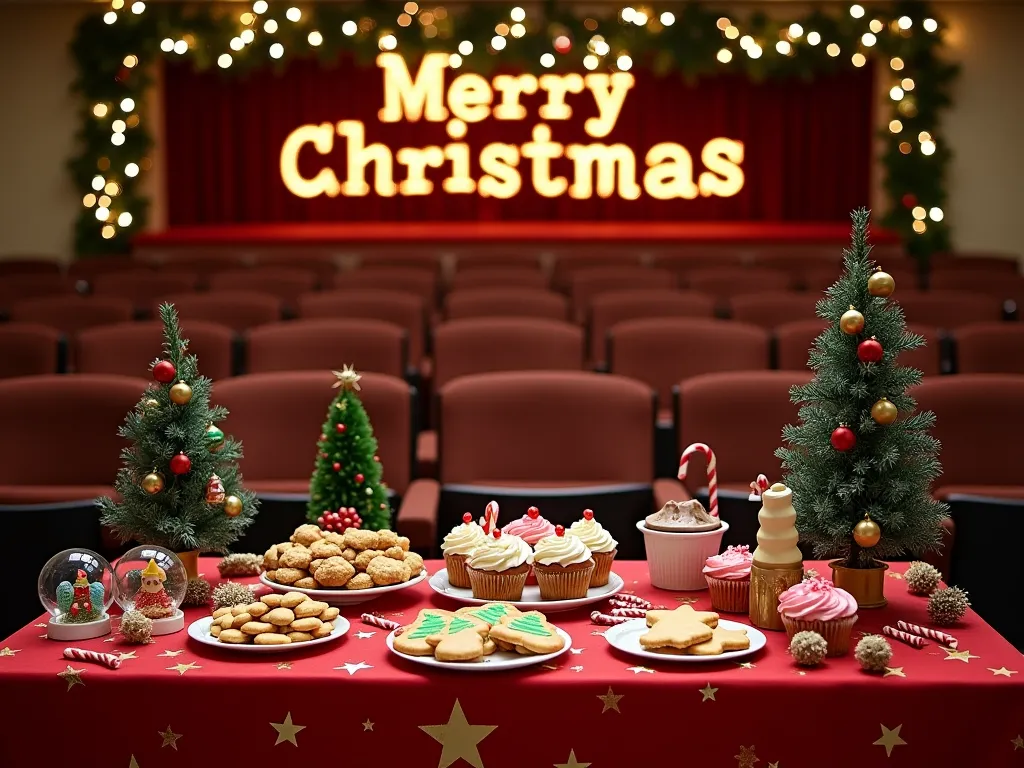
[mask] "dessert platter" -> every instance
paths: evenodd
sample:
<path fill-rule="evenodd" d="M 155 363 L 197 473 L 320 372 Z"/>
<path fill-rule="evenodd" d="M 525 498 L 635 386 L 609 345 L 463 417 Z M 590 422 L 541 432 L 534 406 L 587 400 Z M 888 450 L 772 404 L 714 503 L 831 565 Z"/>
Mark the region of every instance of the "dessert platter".
<path fill-rule="evenodd" d="M 691 663 L 722 661 L 750 655 L 765 647 L 767 640 L 763 632 L 739 622 L 722 619 L 715 612 L 695 611 L 690 605 L 683 605 L 673 610 L 649 610 L 644 618 L 638 618 L 616 625 L 603 634 L 611 646 L 630 655 L 665 661 Z"/>

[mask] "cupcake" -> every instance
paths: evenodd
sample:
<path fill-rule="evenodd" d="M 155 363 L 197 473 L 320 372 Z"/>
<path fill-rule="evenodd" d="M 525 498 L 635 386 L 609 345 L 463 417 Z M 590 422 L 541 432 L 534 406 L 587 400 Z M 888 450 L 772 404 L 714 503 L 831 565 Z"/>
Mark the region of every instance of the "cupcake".
<path fill-rule="evenodd" d="M 778 609 L 789 638 L 802 631 L 813 631 L 819 633 L 827 642 L 827 657 L 842 656 L 848 652 L 853 625 L 857 620 L 858 605 L 852 594 L 834 586 L 832 582 L 816 576 L 793 586 L 780 595 Z"/>
<path fill-rule="evenodd" d="M 651 583 L 655 587 L 668 590 L 689 591 L 703 590 L 708 586 L 702 569 L 707 559 L 720 551 L 722 538 L 729 526 L 717 517 L 708 513 L 696 499 L 681 502 L 669 501 L 659 511 L 638 522 L 636 527 L 643 533 Z"/>
<path fill-rule="evenodd" d="M 604 586 L 608 583 L 613 561 L 617 552 L 617 543 L 602 525 L 596 521 L 592 510 L 586 509 L 583 513 L 583 519 L 572 524 L 569 531 L 581 540 L 591 552 L 595 564 L 595 568 L 591 578 L 590 587 Z"/>
<path fill-rule="evenodd" d="M 703 570 L 710 592 L 712 607 L 716 611 L 740 613 L 747 613 L 749 609 L 750 580 L 753 557 L 746 545 L 740 546 L 729 546 L 724 553 L 707 558 Z"/>
<path fill-rule="evenodd" d="M 518 536 L 531 546 L 535 546 L 540 540 L 547 536 L 553 535 L 556 527 L 540 515 L 539 509 L 535 506 L 530 506 L 524 516 L 507 524 L 501 529 L 503 533 Z M 535 584 L 536 580 L 532 567 L 527 578 L 527 584 Z"/>
<path fill-rule="evenodd" d="M 522 592 L 533 556 L 530 546 L 518 536 L 502 534 L 501 529 L 495 529 L 491 537 L 486 537 L 471 553 L 466 561 L 466 568 L 474 597 L 478 599 L 505 601 L 519 601 L 522 597 Z"/>
<path fill-rule="evenodd" d="M 482 528 L 473 519 L 472 514 L 467 512 L 463 517 L 463 524 L 455 527 L 444 538 L 441 547 L 446 565 L 449 584 L 454 587 L 467 588 L 471 586 L 466 567 L 466 561 L 469 554 L 487 540 Z"/>
<path fill-rule="evenodd" d="M 585 597 L 590 586 L 595 567 L 595 563 L 590 550 L 582 540 L 571 533 L 567 533 L 564 527 L 560 525 L 555 527 L 555 533 L 540 540 L 534 549 L 534 568 L 542 600 L 575 599 Z"/>

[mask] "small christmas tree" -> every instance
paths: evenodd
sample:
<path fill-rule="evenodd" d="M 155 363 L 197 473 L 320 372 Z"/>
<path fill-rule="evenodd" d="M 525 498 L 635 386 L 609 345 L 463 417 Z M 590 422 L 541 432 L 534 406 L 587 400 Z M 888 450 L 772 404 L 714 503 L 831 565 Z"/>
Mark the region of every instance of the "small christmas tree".
<path fill-rule="evenodd" d="M 383 468 L 377 455 L 377 445 L 368 416 L 358 396 L 360 376 L 348 365 L 343 370 L 334 372 L 338 379 L 333 386 L 340 389 L 329 409 L 317 446 L 317 456 L 311 482 L 308 518 L 324 527 L 331 526 L 331 530 L 342 530 L 347 527 L 360 527 L 372 530 L 388 528 L 391 516 L 385 484 L 381 482 Z"/>
<path fill-rule="evenodd" d="M 153 362 L 152 374 L 158 383 L 144 392 L 136 408 L 129 412 L 118 433 L 132 442 L 122 453 L 123 467 L 119 470 L 115 486 L 121 500 L 98 498 L 104 524 L 110 526 L 121 540 L 162 546 L 173 551 L 224 551 L 250 525 L 259 506 L 254 494 L 244 489 L 236 461 L 242 457 L 241 444 L 223 433 L 216 425 L 229 413 L 221 406 L 208 406 L 212 381 L 198 374 L 196 356 L 187 354 L 188 341 L 181 338 L 177 314 L 172 304 L 162 304 L 159 311 L 164 327 L 164 358 Z"/>
<path fill-rule="evenodd" d="M 902 308 L 887 299 L 895 289 L 894 280 L 871 263 L 867 234 L 869 211 L 861 209 L 853 213 L 852 247 L 844 251 L 844 273 L 817 304 L 817 314 L 830 325 L 816 340 L 808 364 L 816 374 L 809 384 L 792 388 L 792 401 L 800 405 L 800 424 L 784 427 L 783 437 L 788 446 L 776 451 L 786 471 L 785 482 L 792 489 L 801 541 L 813 545 L 816 557 L 843 556 L 847 568 L 871 568 L 876 560 L 908 552 L 916 555 L 939 548 L 941 521 L 947 516 L 947 507 L 930 496 L 930 484 L 941 472 L 938 441 L 927 433 L 935 423 L 932 412 L 914 413 L 916 404 L 906 391 L 921 381 L 921 371 L 897 365 L 898 354 L 924 345 L 924 338 L 907 331 Z"/>

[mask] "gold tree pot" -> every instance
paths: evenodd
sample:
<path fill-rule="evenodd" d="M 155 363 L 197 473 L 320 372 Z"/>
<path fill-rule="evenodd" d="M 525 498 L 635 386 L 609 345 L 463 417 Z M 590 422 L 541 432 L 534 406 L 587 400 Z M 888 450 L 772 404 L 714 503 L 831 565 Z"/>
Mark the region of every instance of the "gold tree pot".
<path fill-rule="evenodd" d="M 188 579 L 198 578 L 199 574 L 198 569 L 199 550 L 192 550 L 190 551 L 176 553 L 185 568 Z"/>
<path fill-rule="evenodd" d="M 843 589 L 851 594 L 857 601 L 859 608 L 867 609 L 880 608 L 887 606 L 887 601 L 884 595 L 884 580 L 888 565 L 876 560 L 873 568 L 850 568 L 845 566 L 843 560 L 836 560 L 829 563 L 832 573 L 835 586 Z"/>

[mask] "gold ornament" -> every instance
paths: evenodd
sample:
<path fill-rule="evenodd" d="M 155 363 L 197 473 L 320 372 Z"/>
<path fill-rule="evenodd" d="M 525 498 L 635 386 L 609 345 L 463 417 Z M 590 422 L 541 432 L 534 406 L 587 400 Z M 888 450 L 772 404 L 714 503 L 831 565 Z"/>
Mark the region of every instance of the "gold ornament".
<path fill-rule="evenodd" d="M 865 548 L 869 548 L 878 544 L 881 538 L 881 528 L 866 513 L 864 519 L 856 524 L 853 530 L 853 535 L 854 539 L 859 546 Z"/>
<path fill-rule="evenodd" d="M 855 335 L 860 333 L 864 327 L 864 318 L 863 314 L 856 310 L 851 304 L 849 310 L 843 314 L 839 322 L 840 328 L 843 332 L 849 335 Z"/>
<path fill-rule="evenodd" d="M 165 481 L 163 475 L 158 472 L 154 471 L 145 476 L 142 481 L 141 486 L 146 493 L 153 495 L 163 490 Z"/>
<path fill-rule="evenodd" d="M 896 420 L 898 413 L 896 406 L 883 397 L 872 406 L 871 413 L 872 418 L 880 425 L 890 425 Z"/>
<path fill-rule="evenodd" d="M 178 405 L 185 405 L 192 399 L 192 388 L 183 381 L 180 381 L 170 388 L 169 397 L 172 402 Z"/>
<path fill-rule="evenodd" d="M 870 295 L 878 297 L 888 297 L 895 291 L 895 281 L 891 275 L 883 271 L 878 267 L 874 273 L 869 277 L 868 284 L 868 291 Z"/>
<path fill-rule="evenodd" d="M 243 507 L 243 503 L 241 499 L 234 495 L 229 495 L 224 500 L 224 511 L 227 516 L 232 517 L 236 517 L 241 514 Z"/>
<path fill-rule="evenodd" d="M 144 406 L 146 410 L 156 410 L 159 406 L 159 401 L 153 398 L 149 398 L 144 402 Z"/>

